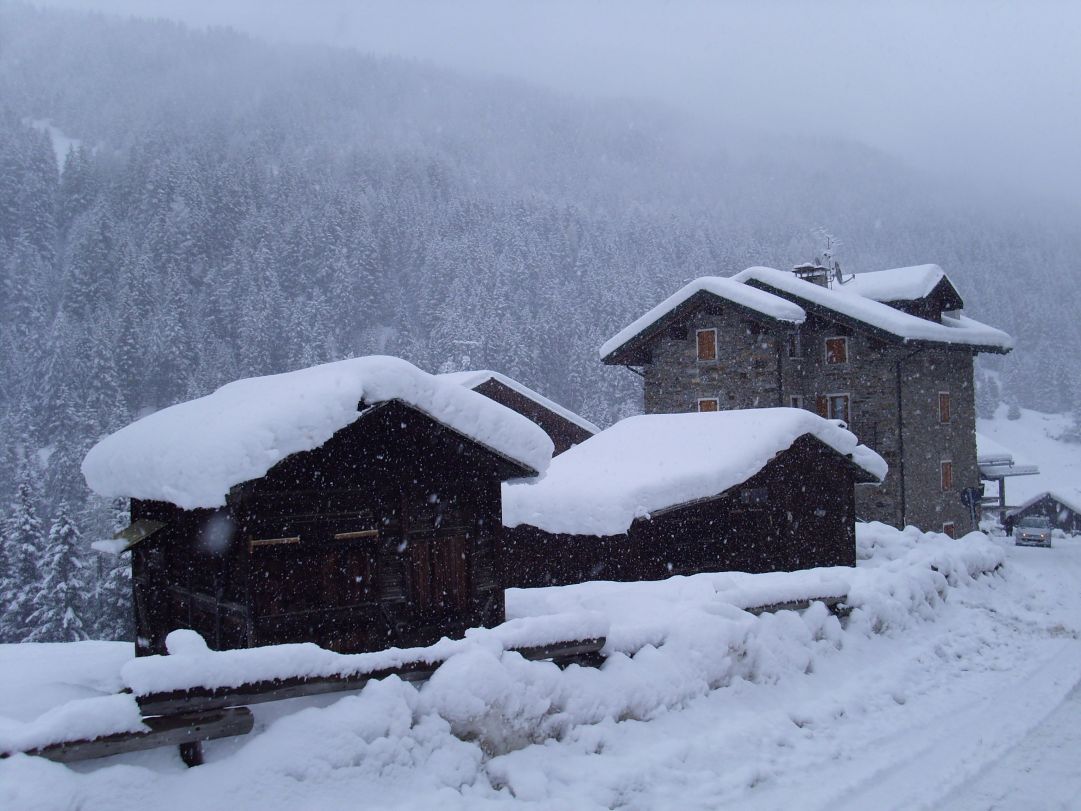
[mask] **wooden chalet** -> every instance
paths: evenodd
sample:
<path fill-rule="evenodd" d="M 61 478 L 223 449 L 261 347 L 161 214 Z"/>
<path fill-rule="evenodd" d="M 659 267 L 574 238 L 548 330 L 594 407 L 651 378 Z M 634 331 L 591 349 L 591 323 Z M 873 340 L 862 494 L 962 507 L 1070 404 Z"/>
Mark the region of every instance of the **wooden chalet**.
<path fill-rule="evenodd" d="M 626 419 L 555 459 L 545 477 L 533 484 L 513 483 L 504 486 L 504 553 L 510 586 L 535 587 L 598 580 L 630 581 L 660 579 L 677 574 L 732 570 L 759 572 L 855 564 L 855 485 L 880 483 L 887 472 L 884 461 L 837 424 L 800 409 L 780 408 L 736 411 L 639 416 Z"/>
<path fill-rule="evenodd" d="M 475 391 L 525 416 L 543 429 L 553 441 L 555 455 L 560 454 L 572 447 L 583 442 L 601 430 L 598 426 L 513 379 L 494 371 L 486 370 L 447 373 L 439 376 Z"/>
<path fill-rule="evenodd" d="M 1069 498 L 1054 492 L 1044 492 L 1035 496 L 1008 513 L 1006 517 L 1007 526 L 1012 527 L 1018 519 L 1035 516 L 1048 517 L 1052 527 L 1068 534 L 1081 534 L 1081 498 Z"/>
<path fill-rule="evenodd" d="M 360 358 L 277 376 L 238 381 L 205 398 L 163 410 L 103 440 L 88 456 L 83 469 L 92 488 L 108 496 L 131 495 L 131 545 L 138 654 L 163 653 L 165 635 L 177 628 L 195 629 L 214 650 L 306 641 L 343 653 L 427 644 L 475 626 L 490 626 L 504 621 L 500 526 L 500 484 L 508 479 L 538 474 L 551 458 L 551 442 L 527 419 L 477 394 L 427 374 L 396 358 Z"/>

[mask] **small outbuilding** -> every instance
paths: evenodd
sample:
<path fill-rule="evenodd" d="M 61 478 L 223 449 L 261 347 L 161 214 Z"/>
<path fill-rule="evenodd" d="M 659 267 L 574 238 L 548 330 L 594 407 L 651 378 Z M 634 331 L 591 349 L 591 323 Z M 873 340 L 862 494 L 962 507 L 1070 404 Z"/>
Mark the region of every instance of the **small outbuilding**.
<path fill-rule="evenodd" d="M 306 641 L 343 653 L 423 644 L 505 620 L 500 542 L 501 482 L 542 473 L 551 460 L 552 442 L 533 422 L 477 393 L 424 372 L 398 358 L 366 357 L 231 383 L 208 396 L 161 410 L 102 440 L 85 458 L 82 470 L 91 489 L 107 497 L 131 497 L 130 541 L 138 654 L 164 653 L 164 637 L 177 627 L 197 630 L 215 650 Z"/>
<path fill-rule="evenodd" d="M 441 374 L 441 378 L 475 391 L 525 416 L 543 429 L 553 441 L 555 455 L 560 454 L 572 447 L 585 441 L 600 431 L 600 428 L 572 411 L 562 406 L 521 383 L 500 373 L 489 370 L 474 370 Z"/>
<path fill-rule="evenodd" d="M 1010 529 L 1019 518 L 1039 516 L 1048 518 L 1053 529 L 1057 529 L 1069 534 L 1081 534 L 1081 496 L 1068 497 L 1056 492 L 1043 492 L 1030 499 L 1008 513 L 1005 522 Z"/>
<path fill-rule="evenodd" d="M 732 411 L 646 415 L 627 418 L 554 459 L 546 475 L 535 483 L 511 482 L 503 486 L 504 553 L 510 586 L 527 587 L 568 584 L 592 580 L 652 580 L 679 574 L 733 570 L 757 572 L 855 564 L 855 486 L 881 483 L 887 472 L 886 463 L 840 424 L 801 409 L 773 408 Z"/>

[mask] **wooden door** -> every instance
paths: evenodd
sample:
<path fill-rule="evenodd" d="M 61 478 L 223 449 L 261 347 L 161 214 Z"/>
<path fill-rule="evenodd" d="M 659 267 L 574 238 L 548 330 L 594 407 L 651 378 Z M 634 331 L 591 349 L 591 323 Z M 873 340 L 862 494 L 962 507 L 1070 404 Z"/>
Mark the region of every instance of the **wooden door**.
<path fill-rule="evenodd" d="M 464 534 L 411 537 L 409 544 L 413 605 L 419 611 L 459 611 L 467 609 L 470 603 L 470 582 L 468 565 L 469 538 Z"/>

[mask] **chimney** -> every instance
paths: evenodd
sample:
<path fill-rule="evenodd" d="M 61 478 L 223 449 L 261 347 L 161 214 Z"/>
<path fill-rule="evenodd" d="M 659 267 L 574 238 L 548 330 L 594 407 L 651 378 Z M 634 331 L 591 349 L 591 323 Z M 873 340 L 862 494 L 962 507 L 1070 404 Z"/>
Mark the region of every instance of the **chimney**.
<path fill-rule="evenodd" d="M 829 283 L 831 272 L 829 268 L 816 261 L 816 262 L 797 265 L 792 268 L 794 274 L 799 278 L 805 281 L 824 287 L 830 287 Z"/>

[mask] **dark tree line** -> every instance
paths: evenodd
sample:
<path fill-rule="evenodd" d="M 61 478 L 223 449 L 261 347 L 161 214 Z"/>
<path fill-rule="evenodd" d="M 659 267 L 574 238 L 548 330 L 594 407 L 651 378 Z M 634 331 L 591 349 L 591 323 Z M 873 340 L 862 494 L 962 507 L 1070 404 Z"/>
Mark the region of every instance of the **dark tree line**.
<path fill-rule="evenodd" d="M 604 425 L 641 408 L 635 376 L 599 365 L 596 348 L 610 335 L 693 276 L 731 273 L 751 264 L 790 265 L 814 253 L 813 226 L 826 224 L 846 242 L 842 260 L 853 270 L 937 261 L 956 279 L 973 314 L 1018 334 L 1018 352 L 982 371 L 981 409 L 1011 397 L 1028 406 L 1062 412 L 1081 403 L 1075 381 L 1081 340 L 1071 289 L 1048 297 L 1051 284 L 1075 274 L 1081 236 L 1051 215 L 1009 221 L 936 194 L 933 182 L 868 151 L 797 138 L 747 145 L 736 137 L 693 149 L 680 141 L 670 114 L 617 102 L 586 104 L 509 83 L 468 79 L 426 67 L 343 52 L 270 47 L 222 30 L 196 33 L 171 24 L 121 21 L 0 3 L 0 451 L 0 497 L 7 508 L 1 558 L 4 640 L 127 635 L 125 562 L 88 549 L 124 523 L 124 506 L 88 494 L 78 467 L 95 440 L 150 410 L 206 393 L 228 381 L 370 352 L 400 355 L 431 371 L 486 367 L 503 371 Z M 44 120 L 82 141 L 58 162 Z"/>

